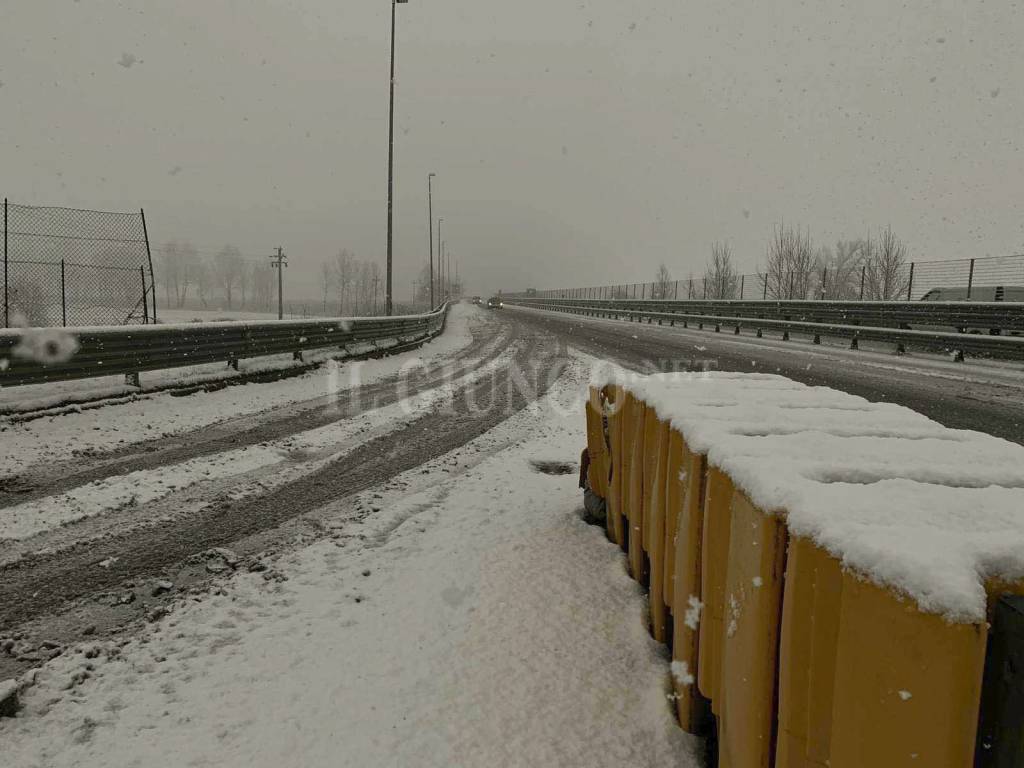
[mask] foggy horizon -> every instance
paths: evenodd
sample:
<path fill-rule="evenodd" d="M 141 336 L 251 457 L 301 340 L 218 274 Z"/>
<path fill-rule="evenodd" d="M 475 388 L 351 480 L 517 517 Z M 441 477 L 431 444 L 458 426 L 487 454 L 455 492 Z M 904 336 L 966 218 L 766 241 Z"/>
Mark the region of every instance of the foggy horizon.
<path fill-rule="evenodd" d="M 427 174 L 435 171 L 434 214 L 445 218 L 445 240 L 470 293 L 651 280 L 662 261 L 675 279 L 702 275 L 713 241 L 728 241 L 740 272 L 760 267 L 772 227 L 780 221 L 808 230 L 818 246 L 892 226 L 917 261 L 1006 255 L 1023 250 L 1024 222 L 1017 190 L 1024 164 L 1017 137 L 1024 113 L 1018 43 L 1024 29 L 1019 8 L 1007 5 L 912 2 L 896 10 L 880 0 L 815 12 L 801 4 L 703 3 L 686 13 L 669 2 L 556 5 L 531 0 L 495 7 L 414 0 L 398 7 L 395 178 L 395 301 L 405 301 L 427 258 Z M 0 193 L 17 203 L 123 210 L 145 208 L 153 247 L 185 239 L 206 253 L 232 243 L 248 256 L 265 258 L 280 244 L 289 256 L 287 295 L 294 300 L 317 300 L 319 264 L 344 248 L 383 267 L 385 250 L 389 6 L 182 1 L 138 10 L 118 3 L 42 0 L 9 7 L 1 34 L 0 96 L 6 181 Z"/>

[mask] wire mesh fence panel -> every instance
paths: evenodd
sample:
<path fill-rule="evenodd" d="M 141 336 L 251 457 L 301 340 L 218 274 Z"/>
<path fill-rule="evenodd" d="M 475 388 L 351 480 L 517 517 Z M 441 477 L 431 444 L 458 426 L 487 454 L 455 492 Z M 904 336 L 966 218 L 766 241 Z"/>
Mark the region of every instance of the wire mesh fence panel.
<path fill-rule="evenodd" d="M 120 325 L 153 321 L 153 277 L 143 213 L 119 213 L 67 208 L 17 205 L 5 201 L 2 221 L 3 247 L 3 270 L 0 275 L 3 292 L 3 327 L 25 324 L 35 326 Z"/>
<path fill-rule="evenodd" d="M 1024 255 L 1005 256 L 930 262 L 866 263 L 846 264 L 839 268 L 824 266 L 808 271 L 771 274 L 755 273 L 609 285 L 584 288 L 568 288 L 536 291 L 536 297 L 602 300 L 695 300 L 716 299 L 767 300 L 856 300 L 877 301 L 956 300 L 1024 302 Z"/>

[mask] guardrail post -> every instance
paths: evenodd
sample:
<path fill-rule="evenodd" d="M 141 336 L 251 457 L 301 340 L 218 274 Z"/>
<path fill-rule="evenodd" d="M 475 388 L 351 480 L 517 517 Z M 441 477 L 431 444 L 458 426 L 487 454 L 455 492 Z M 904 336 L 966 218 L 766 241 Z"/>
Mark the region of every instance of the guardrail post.
<path fill-rule="evenodd" d="M 126 373 L 124 376 L 125 385 L 141 388 L 141 377 L 139 372 L 134 372 L 130 373 Z"/>
<path fill-rule="evenodd" d="M 140 266 L 140 272 L 142 292 L 143 314 L 144 324 L 149 324 L 149 309 L 145 276 L 145 271 L 144 267 Z"/>
<path fill-rule="evenodd" d="M 908 282 L 907 295 L 907 301 L 912 301 L 912 290 L 914 275 L 914 262 L 911 262 L 910 265 Z"/>
<path fill-rule="evenodd" d="M 969 275 L 968 280 L 967 293 L 967 297 L 968 301 L 971 297 L 973 284 L 973 279 L 975 263 L 975 259 L 973 257 L 970 261 Z"/>
<path fill-rule="evenodd" d="M 9 328 L 9 290 L 8 267 L 8 200 L 4 197 L 3 212 L 3 227 L 4 231 L 3 246 L 4 274 L 4 327 Z"/>
<path fill-rule="evenodd" d="M 61 285 L 62 311 L 62 326 L 67 327 L 66 294 L 65 262 L 62 258 L 60 263 Z"/>

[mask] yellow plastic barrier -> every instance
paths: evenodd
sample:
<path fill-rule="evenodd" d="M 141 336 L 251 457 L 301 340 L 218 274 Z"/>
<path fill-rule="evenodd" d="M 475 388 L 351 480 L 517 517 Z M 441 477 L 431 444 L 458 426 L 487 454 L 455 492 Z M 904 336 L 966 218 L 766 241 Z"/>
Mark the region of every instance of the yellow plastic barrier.
<path fill-rule="evenodd" d="M 786 570 L 779 658 L 779 694 L 776 768 L 823 768 L 829 764 L 837 640 L 842 591 L 842 574 L 839 562 L 806 539 L 795 537 L 789 543 Z"/>
<path fill-rule="evenodd" d="M 625 394 L 620 386 L 610 385 L 605 390 L 610 450 L 610 478 L 608 486 L 606 530 L 609 539 L 621 546 L 624 538 L 622 520 L 623 498 L 623 414 Z"/>
<path fill-rule="evenodd" d="M 987 637 L 985 625 L 951 624 L 938 615 L 921 613 L 912 602 L 899 600 L 894 594 L 845 572 L 842 576 L 842 602 L 837 641 L 829 765 L 833 768 L 851 768 L 920 765 L 932 768 L 959 768 L 972 765 Z"/>
<path fill-rule="evenodd" d="M 621 454 L 622 479 L 620 512 L 623 537 L 619 543 L 627 553 L 632 539 L 632 509 L 636 492 L 633 487 L 634 479 L 634 465 L 639 463 L 642 452 L 642 443 L 637 447 L 637 431 L 636 427 L 637 413 L 642 406 L 630 392 L 625 390 L 621 414 Z M 639 435 L 642 439 L 642 430 Z"/>
<path fill-rule="evenodd" d="M 607 499 L 608 495 L 608 452 L 606 440 L 604 421 L 604 405 L 601 390 L 591 387 L 589 400 L 585 405 L 589 461 L 588 481 L 592 490 L 601 497 Z"/>
<path fill-rule="evenodd" d="M 731 521 L 730 510 L 733 488 L 730 478 L 716 468 L 710 467 L 705 482 L 701 558 L 701 597 L 703 609 L 699 627 L 698 688 L 701 694 L 712 701 L 712 712 L 720 714 L 719 690 L 722 650 L 723 628 L 726 600 L 726 579 Z"/>
<path fill-rule="evenodd" d="M 846 768 L 924 765 L 945 768 L 972 766 L 986 642 L 986 626 L 948 623 L 941 617 L 920 612 L 914 604 L 843 569 L 836 560 L 807 540 L 796 538 L 790 544 L 781 636 L 777 768 Z"/>
<path fill-rule="evenodd" d="M 669 424 L 660 420 L 654 408 L 648 408 L 645 429 L 644 515 L 642 524 L 643 544 L 647 556 L 649 585 L 649 604 L 652 636 L 661 643 L 667 642 L 668 638 L 666 605 L 664 601 L 665 523 L 665 479 L 668 456 Z"/>
<path fill-rule="evenodd" d="M 587 407 L 588 446 L 592 446 L 592 487 L 605 489 L 609 512 L 608 532 L 627 552 L 630 573 L 642 583 L 649 564 L 651 632 L 659 640 L 666 640 L 671 619 L 673 684 L 679 725 L 693 733 L 703 733 L 711 711 L 719 718 L 719 767 L 730 768 L 881 768 L 918 765 L 948 768 L 973 765 L 988 628 L 987 624 L 952 623 L 857 575 L 808 538 L 789 536 L 784 515 L 770 515 L 755 506 L 725 473 L 688 448 L 686 436 L 661 419 L 655 409 L 617 385 L 592 392 Z M 991 602 L 1006 592 L 1024 593 L 1024 584 L 993 580 L 985 585 Z"/>
<path fill-rule="evenodd" d="M 784 523 L 754 506 L 743 493 L 735 491 L 730 502 L 731 520 L 724 594 L 725 599 L 721 643 L 720 675 L 714 704 L 720 716 L 719 739 L 719 767 L 724 768 L 769 768 L 774 758 L 774 725 L 777 663 L 787 535 Z"/>
<path fill-rule="evenodd" d="M 644 485 L 646 404 L 630 396 L 627 400 L 627 416 L 625 424 L 629 437 L 629 442 L 624 447 L 624 459 L 628 465 L 624 476 L 628 483 L 627 502 L 625 513 L 628 526 L 628 560 L 630 573 L 639 583 L 644 581 L 643 564 L 643 532 L 642 528 Z"/>
<path fill-rule="evenodd" d="M 672 660 L 685 665 L 685 673 L 695 677 L 698 669 L 698 641 L 701 611 L 701 560 L 703 501 L 701 496 L 704 457 L 689 451 L 680 433 L 672 429 L 669 434 L 668 455 L 666 466 L 666 523 L 665 602 L 671 607 L 673 624 Z M 699 692 L 696 684 L 675 674 L 673 679 L 677 716 L 681 727 L 691 733 L 702 733 L 706 730 L 710 704 Z"/>

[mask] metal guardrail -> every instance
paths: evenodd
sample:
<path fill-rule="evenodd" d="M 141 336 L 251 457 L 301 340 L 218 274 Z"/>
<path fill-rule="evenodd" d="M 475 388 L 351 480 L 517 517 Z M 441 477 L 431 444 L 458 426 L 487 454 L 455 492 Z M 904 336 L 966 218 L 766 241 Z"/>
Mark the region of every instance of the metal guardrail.
<path fill-rule="evenodd" d="M 765 301 L 739 300 L 696 300 L 688 301 L 638 300 L 552 299 L 506 296 L 506 300 L 520 303 L 555 304 L 593 308 L 620 309 L 737 317 L 884 327 L 907 328 L 981 329 L 988 333 L 998 330 L 1002 334 L 1024 331 L 1024 304 L 1003 302 L 920 302 L 769 300 Z"/>
<path fill-rule="evenodd" d="M 759 338 L 764 330 L 780 330 L 785 341 L 793 331 L 810 335 L 817 344 L 824 337 L 850 338 L 852 349 L 862 340 L 893 343 L 901 353 L 909 346 L 950 352 L 961 360 L 966 354 L 1024 361 L 1024 336 L 1013 335 L 1024 329 L 1024 304 L 988 304 L 971 305 L 953 302 L 941 303 L 839 302 L 770 301 L 764 302 L 716 301 L 712 302 L 604 301 L 524 298 L 505 297 L 507 303 L 556 311 L 602 317 L 684 325 L 713 325 L 718 332 L 724 326 L 731 326 L 736 336 L 744 328 L 756 331 Z M 985 331 L 972 333 L 944 330 L 948 327 Z"/>
<path fill-rule="evenodd" d="M 0 386 L 12 386 L 122 374 L 134 378 L 141 372 L 220 362 L 226 362 L 237 368 L 238 360 L 289 353 L 299 359 L 303 351 L 347 346 L 354 343 L 395 339 L 427 339 L 443 330 L 448 308 L 446 304 L 429 314 L 391 317 L 260 322 L 233 322 L 68 329 L 0 330 Z M 60 348 L 68 333 L 73 336 L 79 348 L 67 359 L 61 361 Z M 29 357 L 17 349 L 26 345 L 42 353 Z"/>

